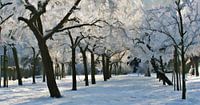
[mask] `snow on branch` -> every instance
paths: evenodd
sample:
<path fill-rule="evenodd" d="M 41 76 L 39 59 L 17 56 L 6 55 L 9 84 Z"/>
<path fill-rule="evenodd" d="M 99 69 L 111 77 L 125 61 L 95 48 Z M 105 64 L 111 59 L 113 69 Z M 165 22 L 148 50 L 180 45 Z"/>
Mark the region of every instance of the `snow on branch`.
<path fill-rule="evenodd" d="M 158 29 L 153 28 L 149 27 L 151 28 L 143 27 L 138 29 L 151 31 L 153 32 L 157 32 L 165 35 L 169 37 L 173 42 L 177 47 L 178 45 L 175 39 L 170 33 L 170 32 L 165 31 Z M 180 49 L 179 46 L 178 48 Z"/>
<path fill-rule="evenodd" d="M 52 30 L 45 36 L 44 37 L 45 41 L 46 40 L 53 36 L 53 34 L 57 32 L 59 30 L 63 28 L 63 25 L 69 21 L 69 18 L 73 12 L 77 9 L 79 9 L 77 7 L 79 4 L 81 0 L 77 0 L 69 11 L 65 16 Z"/>
<path fill-rule="evenodd" d="M 8 16 L 4 19 L 3 19 L 1 15 L 0 17 L 1 20 L 0 25 L 1 25 L 11 17 L 15 14 L 12 14 Z M 0 9 L 2 9 L 7 6 L 12 4 L 12 2 L 4 3 L 3 4 L 1 0 L 0 3 Z"/>
<path fill-rule="evenodd" d="M 94 22 L 90 23 L 80 24 L 72 26 L 71 26 L 57 30 L 56 32 L 61 32 L 65 30 L 70 30 L 71 29 L 78 28 L 86 26 L 96 26 L 101 28 L 102 26 L 95 24 L 97 23 L 101 21 L 102 20 L 97 20 Z"/>
<path fill-rule="evenodd" d="M 25 0 L 26 5 L 25 3 L 25 9 L 27 9 L 33 13 L 31 14 L 35 13 L 36 15 L 37 11 L 37 9 L 33 6 L 35 5 L 33 5 L 27 0 Z"/>
<path fill-rule="evenodd" d="M 7 6 L 7 5 L 11 5 L 13 3 L 10 2 L 6 3 L 2 3 L 0 0 L 0 9 L 1 9 Z"/>
<path fill-rule="evenodd" d="M 2 16 L 1 19 L 0 25 L 1 25 L 11 17 L 15 14 L 12 14 L 7 17 L 8 18 L 2 19 Z"/>

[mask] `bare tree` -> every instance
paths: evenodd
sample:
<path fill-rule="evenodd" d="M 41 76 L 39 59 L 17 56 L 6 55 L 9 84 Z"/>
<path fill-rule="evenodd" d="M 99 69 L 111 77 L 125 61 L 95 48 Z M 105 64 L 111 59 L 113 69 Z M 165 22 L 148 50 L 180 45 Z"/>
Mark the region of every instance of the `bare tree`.
<path fill-rule="evenodd" d="M 7 73 L 7 69 L 6 65 L 7 61 L 7 56 L 6 58 L 7 54 L 6 56 L 7 48 L 4 44 L 3 49 L 4 47 L 4 55 L 2 59 L 3 64 L 1 65 L 4 66 L 0 69 L 3 69 L 4 75 L 4 87 L 8 87 Z M 0 17 L 0 24 L 1 25 L 7 21 L 7 20 L 13 16 L 13 14 L 11 14 L 5 17 L 1 16 Z M 1 10 L 6 7 L 12 4 L 12 2 L 2 3 L 2 1 L 0 1 L 0 10 Z M 0 26 L 0 42 L 1 40 L 1 35 L 2 27 Z M 0 88 L 1 86 L 1 74 L 0 76 Z"/>
<path fill-rule="evenodd" d="M 4 17 L 0 16 L 0 21 L 1 19 L 0 24 L 1 25 L 6 22 L 9 18 L 10 18 L 15 14 L 12 14 L 8 15 L 9 16 L 2 18 Z M 7 6 L 11 5 L 12 3 L 13 2 L 2 3 L 2 1 L 0 1 L 0 10 L 1 10 Z"/>
<path fill-rule="evenodd" d="M 76 37 L 74 41 L 72 35 L 70 31 L 69 30 L 67 34 L 69 35 L 69 37 L 71 42 L 71 46 L 70 46 L 72 50 L 72 90 L 77 90 L 77 86 L 76 75 L 76 69 L 75 64 L 76 66 L 76 60 L 75 62 L 76 58 L 76 50 L 77 46 L 81 43 L 79 42 L 84 39 L 85 38 L 87 38 L 83 36 L 81 32 L 80 34 L 82 35 L 77 37 Z"/>
<path fill-rule="evenodd" d="M 38 8 L 37 8 L 33 5 L 27 0 L 25 0 L 25 8 L 30 11 L 31 11 L 30 18 L 28 19 L 23 17 L 19 17 L 18 19 L 26 23 L 28 26 L 32 31 L 36 38 L 37 39 L 39 48 L 41 52 L 41 55 L 45 71 L 47 79 L 47 84 L 50 94 L 51 97 L 55 97 L 57 98 L 61 97 L 61 95 L 57 86 L 54 75 L 53 68 L 53 63 L 51 57 L 49 53 L 48 47 L 46 43 L 47 40 L 52 37 L 54 33 L 59 32 L 59 30 L 63 30 L 63 25 L 69 21 L 70 20 L 69 18 L 73 12 L 73 11 L 77 9 L 77 7 L 81 0 L 76 0 L 76 1 L 72 7 L 64 17 L 56 26 L 52 28 L 52 30 L 45 35 L 44 36 L 43 29 L 43 25 L 41 19 L 41 15 L 45 13 L 46 11 L 46 7 L 50 0 L 47 0 L 44 2 L 39 1 L 38 4 Z M 72 28 L 74 28 L 73 26 Z"/>
<path fill-rule="evenodd" d="M 41 53 L 39 51 L 37 54 L 34 47 L 31 47 L 31 48 L 33 51 L 32 61 L 31 65 L 32 73 L 32 83 L 35 84 L 36 83 L 35 78 L 36 67 L 39 54 Z"/>
<path fill-rule="evenodd" d="M 79 44 L 80 51 L 82 54 L 83 61 L 84 67 L 85 80 L 84 78 L 85 82 L 85 86 L 89 86 L 88 75 L 88 70 L 87 63 L 87 59 L 86 52 L 88 48 L 88 44 L 84 47 Z"/>
<path fill-rule="evenodd" d="M 18 55 L 17 50 L 14 44 L 11 44 L 10 46 L 12 50 L 15 63 L 17 73 L 18 85 L 22 85 L 22 78 L 20 69 L 19 65 L 19 61 L 18 57 L 17 53 Z"/>
<path fill-rule="evenodd" d="M 186 81 L 185 76 L 186 72 L 185 68 L 186 70 L 185 65 L 186 67 L 185 57 L 185 53 L 186 53 L 184 40 L 186 32 L 187 31 L 184 31 L 183 23 L 182 8 L 180 1 L 181 0 L 179 0 L 175 2 L 177 7 L 177 10 L 179 18 L 178 28 L 179 30 L 179 34 L 181 37 L 181 44 L 180 42 L 181 50 L 181 59 L 182 73 L 182 99 L 186 99 Z"/>
<path fill-rule="evenodd" d="M 194 0 L 190 1 L 186 1 L 176 0 L 174 6 L 166 8 L 165 7 L 153 10 L 149 10 L 149 12 L 151 12 L 151 16 L 148 20 L 147 18 L 147 25 L 149 26 L 141 28 L 149 32 L 149 31 L 154 33 L 153 34 L 161 35 L 160 34 L 167 36 L 168 38 L 167 40 L 173 43 L 171 46 L 174 46 L 176 51 L 175 52 L 174 56 L 177 56 L 180 55 L 181 62 L 182 76 L 182 99 L 186 99 L 186 83 L 185 79 L 186 69 L 186 59 L 185 57 L 188 50 L 191 46 L 196 44 L 195 40 L 199 34 L 199 26 L 198 26 L 192 23 L 198 23 L 199 21 L 198 4 L 197 6 L 196 3 Z M 188 8 L 189 13 L 183 13 L 183 10 Z M 175 61 L 175 65 L 177 65 L 178 61 L 176 60 Z M 153 12 L 152 14 L 153 11 L 158 11 L 154 13 Z M 177 73 L 177 68 L 175 68 L 175 69 Z M 174 59 L 178 59 L 175 57 L 174 57 Z M 195 5 L 191 5 L 191 4 L 195 4 Z M 170 13 L 170 15 L 168 14 L 166 13 Z M 177 78 L 179 78 L 178 75 Z M 149 22 L 152 21 L 154 22 Z"/>

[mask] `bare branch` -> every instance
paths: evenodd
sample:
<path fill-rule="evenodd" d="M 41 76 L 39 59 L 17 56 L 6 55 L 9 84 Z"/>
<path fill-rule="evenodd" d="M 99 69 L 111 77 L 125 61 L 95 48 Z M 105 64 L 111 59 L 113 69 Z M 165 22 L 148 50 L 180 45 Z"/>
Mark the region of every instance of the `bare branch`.
<path fill-rule="evenodd" d="M 142 43 L 140 44 L 145 44 L 144 41 L 140 40 L 139 38 L 135 38 L 135 39 L 132 39 L 134 43 L 135 40 L 137 41 L 136 44 Z"/>
<path fill-rule="evenodd" d="M 189 42 L 187 46 L 185 46 L 185 53 L 191 45 L 192 45 L 196 43 L 194 41 L 197 36 L 196 37 L 192 37 L 192 41 L 191 39 L 190 44 Z"/>
<path fill-rule="evenodd" d="M 15 14 L 12 14 L 10 15 L 6 18 L 0 22 L 0 26 L 2 24 L 14 15 Z"/>
<path fill-rule="evenodd" d="M 71 26 L 57 30 L 56 32 L 61 32 L 65 30 L 70 30 L 71 29 L 83 27 L 88 26 L 96 26 L 101 28 L 103 26 L 96 25 L 97 21 L 98 22 L 102 20 L 98 20 L 92 23 L 79 24 L 77 25 Z M 45 37 L 45 39 L 46 39 L 46 38 Z"/>
<path fill-rule="evenodd" d="M 72 18 L 67 20 L 69 21 L 73 21 L 79 23 L 80 23 L 80 19 L 76 17 Z"/>
<path fill-rule="evenodd" d="M 177 42 L 176 41 L 173 37 L 169 32 L 165 32 L 165 31 L 151 28 L 139 28 L 141 29 L 145 29 L 150 31 L 157 32 L 161 33 L 169 37 L 170 39 L 171 37 L 171 39 L 176 46 L 178 46 Z M 180 49 L 180 47 L 177 48 Z"/>
<path fill-rule="evenodd" d="M 73 6 L 61 21 L 50 31 L 52 32 L 50 32 L 45 36 L 44 37 L 45 40 L 50 39 L 48 38 L 52 37 L 52 35 L 58 31 L 58 30 L 62 28 L 65 23 L 68 22 L 69 18 L 73 12 L 73 11 L 77 9 L 77 7 L 79 4 L 81 0 L 77 0 L 74 4 Z"/>
<path fill-rule="evenodd" d="M 67 34 L 69 35 L 71 43 L 71 48 L 74 44 L 74 42 L 70 31 L 68 29 L 68 33 Z"/>
<path fill-rule="evenodd" d="M 38 11 L 37 10 L 34 6 L 35 5 L 33 5 L 27 0 L 25 0 L 26 5 L 25 3 L 25 9 L 27 9 L 33 13 L 31 14 L 37 14 Z"/>
<path fill-rule="evenodd" d="M 46 1 L 42 3 L 42 1 L 39 1 L 38 3 L 38 7 L 39 15 L 40 15 L 46 12 L 46 7 L 48 3 L 50 0 L 46 0 Z"/>
<path fill-rule="evenodd" d="M 26 18 L 22 17 L 18 17 L 18 20 L 21 21 L 25 22 L 28 26 L 29 24 L 29 20 Z"/>
<path fill-rule="evenodd" d="M 89 44 L 88 44 L 84 47 L 85 48 L 81 47 L 80 43 L 78 46 L 79 46 L 81 52 L 87 52 L 85 51 L 89 49 L 88 48 Z"/>
<path fill-rule="evenodd" d="M 93 38 L 96 39 L 100 39 L 98 40 L 103 39 L 104 39 L 108 36 L 101 37 L 103 36 L 96 37 L 98 36 L 88 36 L 89 39 Z"/>
<path fill-rule="evenodd" d="M 21 21 L 25 22 L 29 27 L 32 31 L 36 37 L 37 39 L 41 39 L 43 35 L 43 33 L 41 33 L 41 31 L 35 26 L 34 26 L 32 22 L 31 23 L 29 19 L 28 21 L 28 19 L 23 17 L 19 17 L 18 20 Z"/>
<path fill-rule="evenodd" d="M 1 9 L 7 6 L 7 5 L 11 5 L 12 3 L 13 2 L 4 3 L 0 2 L 0 9 Z"/>

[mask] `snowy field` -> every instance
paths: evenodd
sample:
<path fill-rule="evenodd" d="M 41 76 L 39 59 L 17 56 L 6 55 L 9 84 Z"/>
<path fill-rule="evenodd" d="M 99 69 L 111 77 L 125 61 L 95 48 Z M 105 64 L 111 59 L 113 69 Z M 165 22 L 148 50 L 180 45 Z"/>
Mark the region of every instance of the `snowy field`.
<path fill-rule="evenodd" d="M 173 86 L 162 86 L 162 82 L 158 82 L 158 80 L 153 77 L 139 77 L 135 75 L 130 75 L 114 76 L 110 81 L 104 82 L 102 76 L 98 75 L 97 78 L 97 85 L 91 85 L 88 87 L 84 86 L 83 76 L 77 76 L 78 84 L 78 91 L 71 91 L 71 77 L 67 77 L 61 80 L 57 80 L 58 85 L 60 90 L 63 97 L 58 99 L 56 98 L 50 98 L 47 88 L 46 83 L 42 83 L 40 77 L 37 81 L 37 84 L 31 84 L 31 79 L 24 79 L 24 86 L 16 86 L 16 81 L 12 82 L 8 88 L 0 88 L 0 105 L 200 105 L 200 78 L 193 77 L 187 78 L 187 100 L 181 100 L 181 92 L 173 91 Z"/>

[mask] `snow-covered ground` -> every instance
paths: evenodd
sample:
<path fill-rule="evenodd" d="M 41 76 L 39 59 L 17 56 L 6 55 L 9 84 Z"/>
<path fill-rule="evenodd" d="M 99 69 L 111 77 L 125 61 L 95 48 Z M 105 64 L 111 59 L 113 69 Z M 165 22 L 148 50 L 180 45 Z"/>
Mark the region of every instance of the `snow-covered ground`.
<path fill-rule="evenodd" d="M 57 80 L 58 85 L 63 97 L 58 99 L 56 98 L 50 98 L 47 88 L 46 83 L 42 83 L 40 77 L 37 81 L 37 84 L 31 84 L 31 79 L 24 79 L 24 86 L 17 86 L 16 81 L 12 82 L 8 88 L 0 88 L 0 105 L 200 105 L 200 78 L 193 77 L 187 78 L 187 100 L 181 100 L 181 91 L 177 92 L 178 91 L 173 91 L 173 86 L 162 86 L 162 82 L 158 82 L 158 80 L 153 77 L 145 77 L 133 75 L 128 75 L 114 76 L 110 81 L 104 82 L 102 76 L 98 75 L 97 78 L 97 84 L 86 87 L 84 85 L 83 76 L 77 76 L 78 84 L 78 91 L 71 91 L 71 77 L 69 76 L 61 80 Z"/>

